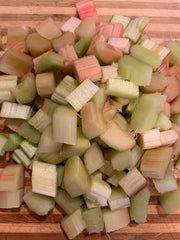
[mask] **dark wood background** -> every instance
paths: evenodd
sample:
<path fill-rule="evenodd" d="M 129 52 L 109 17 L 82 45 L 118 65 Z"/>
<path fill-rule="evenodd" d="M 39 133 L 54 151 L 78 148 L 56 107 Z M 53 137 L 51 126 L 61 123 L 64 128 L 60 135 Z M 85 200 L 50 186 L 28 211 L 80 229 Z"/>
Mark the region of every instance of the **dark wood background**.
<path fill-rule="evenodd" d="M 104 0 L 94 0 L 101 22 L 106 22 L 111 19 L 112 14 L 119 14 L 132 17 L 143 16 L 148 16 L 152 19 L 146 28 L 146 32 L 151 38 L 159 43 L 166 42 L 171 39 L 180 39 L 180 0 Z M 75 238 L 78 240 L 119 240 L 123 239 L 128 240 L 179 240 L 180 238 L 180 210 L 172 215 L 166 215 L 162 208 L 158 204 L 157 192 L 151 185 L 150 187 L 152 194 L 149 205 L 147 222 L 139 225 L 132 223 L 129 226 L 110 234 L 103 233 L 99 234 L 89 235 L 85 232 Z M 0 239 L 7 240 L 16 240 L 20 239 L 33 240 L 38 239 L 52 240 L 57 239 L 62 240 L 67 239 L 60 227 L 60 222 L 63 216 L 61 209 L 57 206 L 47 217 L 39 217 L 29 212 L 24 203 L 20 209 L 8 210 L 0 210 Z M 71 16 L 76 14 L 75 3 L 78 1 L 72 0 L 0 0 L 0 25 L 3 27 L 4 41 L 7 27 L 28 25 L 34 27 L 38 22 L 43 20 L 50 16 L 60 25 Z M 25 182 L 25 189 L 29 187 L 31 183 L 29 173 L 26 171 Z M 0 167 L 6 166 L 6 162 L 2 159 L 0 162 Z M 176 170 L 174 170 L 179 183 L 180 173 Z"/>

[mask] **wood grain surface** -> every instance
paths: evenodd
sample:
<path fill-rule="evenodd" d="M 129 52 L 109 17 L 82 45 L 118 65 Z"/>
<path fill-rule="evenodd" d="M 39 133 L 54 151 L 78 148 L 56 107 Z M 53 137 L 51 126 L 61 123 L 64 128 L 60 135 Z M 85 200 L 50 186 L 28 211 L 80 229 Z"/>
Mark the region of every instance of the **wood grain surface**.
<path fill-rule="evenodd" d="M 145 30 L 150 37 L 159 43 L 166 42 L 171 39 L 180 39 L 180 0 L 95 0 L 97 11 L 101 22 L 108 22 L 111 18 L 112 14 L 119 14 L 132 17 L 143 16 L 148 16 L 152 19 Z M 180 210 L 172 215 L 167 215 L 159 205 L 158 200 L 158 194 L 154 188 L 150 186 L 152 194 L 148 210 L 147 222 L 139 225 L 132 223 L 129 226 L 110 234 L 105 233 L 89 235 L 85 232 L 75 238 L 78 240 L 122 240 L 171 240 L 180 240 Z M 64 214 L 58 206 L 46 217 L 41 217 L 31 214 L 24 204 L 19 209 L 9 210 L 0 210 L 0 240 L 16 240 L 20 239 L 33 240 L 40 240 L 44 239 L 52 240 L 56 239 L 63 240 L 67 239 L 60 227 L 60 222 Z M 38 22 L 43 20 L 50 16 L 60 25 L 71 16 L 76 14 L 75 4 L 77 0 L 0 0 L 0 24 L 3 28 L 3 35 L 5 39 L 8 27 L 28 25 L 34 27 Z M 30 177 L 30 173 L 26 172 L 25 181 L 25 190 L 31 185 Z M 4 167 L 7 163 L 2 158 L 0 161 L 0 167 Z M 180 173 L 175 169 L 175 173 L 179 183 L 180 181 Z"/>

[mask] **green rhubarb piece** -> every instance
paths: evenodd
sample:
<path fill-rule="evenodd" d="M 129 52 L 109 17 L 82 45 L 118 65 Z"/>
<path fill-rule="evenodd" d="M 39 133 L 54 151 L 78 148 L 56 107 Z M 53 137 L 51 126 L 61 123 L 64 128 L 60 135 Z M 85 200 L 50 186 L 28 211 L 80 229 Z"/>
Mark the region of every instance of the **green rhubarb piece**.
<path fill-rule="evenodd" d="M 66 161 L 65 167 L 63 181 L 63 182 L 65 189 L 69 194 L 72 198 L 75 197 L 76 197 L 89 192 L 90 188 L 90 179 L 88 174 L 82 161 L 79 157 L 80 156 L 74 156 L 70 158 Z"/>
<path fill-rule="evenodd" d="M 57 186 L 60 187 L 62 183 L 64 171 L 64 167 L 65 169 L 64 165 L 58 165 L 56 166 L 57 174 Z"/>
<path fill-rule="evenodd" d="M 139 95 L 139 90 L 138 86 L 136 86 L 133 82 L 127 81 L 120 79 L 116 78 L 112 78 L 107 80 L 107 85 L 106 92 L 108 95 L 120 97 L 127 98 L 137 98 Z"/>
<path fill-rule="evenodd" d="M 37 157 L 42 160 L 48 163 L 54 164 L 58 164 L 62 162 L 63 161 L 60 156 L 59 151 L 57 152 L 41 152 L 37 151 L 36 154 Z"/>
<path fill-rule="evenodd" d="M 123 28 L 125 29 L 128 25 L 130 21 L 130 18 L 128 17 L 122 16 L 118 14 L 115 15 L 114 14 L 110 22 L 111 23 L 119 23 L 123 24 Z"/>
<path fill-rule="evenodd" d="M 106 180 L 108 182 L 112 185 L 116 187 L 118 186 L 119 182 L 126 174 L 124 171 L 120 171 L 122 172 L 116 170 L 115 169 L 112 173 Z"/>
<path fill-rule="evenodd" d="M 179 156 L 176 162 L 176 165 L 175 165 L 177 169 L 180 169 L 180 156 Z"/>
<path fill-rule="evenodd" d="M 40 136 L 40 132 L 38 131 L 33 127 L 26 121 L 24 121 L 18 129 L 17 132 L 18 134 L 26 139 L 31 142 L 37 144 L 39 142 Z"/>
<path fill-rule="evenodd" d="M 176 179 L 172 170 L 170 166 L 168 166 L 168 167 L 165 174 L 163 179 L 153 179 L 153 181 L 154 185 L 158 192 L 162 193 L 172 191 L 178 188 L 177 184 Z"/>
<path fill-rule="evenodd" d="M 180 125 L 180 113 L 176 113 L 178 114 L 175 114 L 171 116 L 171 120 L 172 122 Z"/>
<path fill-rule="evenodd" d="M 160 112 L 157 117 L 156 122 L 154 126 L 154 128 L 159 128 L 160 131 L 164 131 L 170 129 L 172 125 L 172 124 L 169 118 L 164 112 Z"/>
<path fill-rule="evenodd" d="M 143 94 L 140 96 L 138 101 L 135 107 L 131 117 L 130 126 L 131 128 L 140 133 L 147 131 L 154 127 L 157 117 L 161 110 L 166 98 L 165 96 L 160 94 L 161 93 L 155 93 L 153 94 Z"/>
<path fill-rule="evenodd" d="M 81 128 L 79 126 L 77 129 L 77 138 L 76 143 L 75 145 L 67 144 L 63 144 L 60 150 L 60 156 L 61 160 L 64 160 L 71 157 L 75 155 L 81 156 L 88 150 L 90 146 L 90 142 L 88 138 L 86 138 L 82 132 Z"/>
<path fill-rule="evenodd" d="M 83 214 L 83 218 L 86 223 L 86 228 L 89 234 L 95 233 L 99 233 L 99 232 L 103 231 L 104 227 L 104 224 L 102 211 L 100 207 L 95 207 L 97 208 L 87 209 L 88 208 L 84 209 L 83 208 L 82 216 Z"/>
<path fill-rule="evenodd" d="M 131 220 L 133 220 L 137 223 L 144 223 L 146 221 L 148 210 L 148 205 L 151 193 L 150 192 L 148 188 L 146 187 L 134 196 L 131 197 L 130 202 L 130 214 Z"/>
<path fill-rule="evenodd" d="M 176 40 L 174 41 L 169 41 L 167 45 L 167 46 L 170 50 L 170 55 L 169 53 L 168 57 L 170 64 L 175 65 L 180 69 L 180 42 Z"/>
<path fill-rule="evenodd" d="M 57 192 L 56 196 L 55 201 L 65 212 L 65 213 L 69 215 L 73 213 L 75 211 L 82 205 L 83 205 L 83 201 L 81 197 L 76 197 L 72 198 L 66 191 L 62 189 L 58 189 Z"/>
<path fill-rule="evenodd" d="M 79 208 L 77 210 L 70 215 L 67 216 L 63 218 L 61 222 L 61 226 L 64 231 L 68 237 L 68 239 L 72 239 L 76 237 L 78 235 L 86 228 L 86 224 L 83 218 L 82 214 L 82 210 L 83 209 Z"/>
<path fill-rule="evenodd" d="M 96 142 L 93 142 L 88 150 L 85 152 L 84 157 L 84 163 L 87 170 L 89 174 L 91 174 L 100 168 L 104 165 L 104 159 L 103 154 L 100 148 Z"/>
<path fill-rule="evenodd" d="M 111 162 L 113 169 L 120 171 L 122 171 L 129 168 L 131 165 L 132 160 L 131 159 L 131 150 L 122 151 L 122 152 L 114 150 L 111 150 L 110 157 Z"/>
<path fill-rule="evenodd" d="M 128 169 L 131 169 L 136 166 L 138 169 L 140 162 L 140 160 L 144 152 L 140 146 L 136 144 L 131 150 L 131 162 L 132 160 L 131 165 L 132 166 Z"/>
<path fill-rule="evenodd" d="M 27 140 L 25 140 L 21 142 L 20 145 L 20 146 L 22 149 L 26 154 L 29 158 L 33 158 L 33 157 L 35 154 L 37 150 L 37 145 L 36 145 L 32 143 Z"/>
<path fill-rule="evenodd" d="M 159 147 L 161 148 L 150 149 L 146 150 L 141 159 L 141 164 L 140 169 L 143 175 L 150 178 L 154 178 L 163 179 L 169 163 L 172 155 L 172 147 Z"/>
<path fill-rule="evenodd" d="M 54 111 L 58 106 L 59 108 L 59 104 L 56 103 L 47 98 L 45 98 L 42 105 L 42 109 L 41 107 L 42 111 L 43 111 L 51 118 L 52 118 Z"/>
<path fill-rule="evenodd" d="M 78 81 L 76 80 L 72 77 L 68 75 L 66 76 L 62 79 L 62 80 L 57 86 L 54 91 L 51 97 L 52 100 L 57 103 L 62 104 L 67 104 L 69 103 L 65 100 L 65 96 L 66 98 L 78 85 Z"/>
<path fill-rule="evenodd" d="M 14 89 L 12 89 L 13 94 L 15 97 L 18 103 L 23 104 L 25 104 L 32 103 L 36 96 L 37 91 L 36 89 L 35 78 L 33 74 L 31 73 L 29 73 L 25 75 L 24 74 L 23 81 L 18 84 Z"/>
<path fill-rule="evenodd" d="M 52 71 L 63 68 L 63 64 L 64 58 L 58 54 L 54 52 L 50 51 L 49 52 L 42 54 L 37 61 L 34 66 L 34 67 L 36 74 L 45 72 Z"/>
<path fill-rule="evenodd" d="M 15 133 L 11 133 L 10 135 L 9 133 L 8 140 L 5 145 L 4 148 L 3 148 L 5 152 L 7 152 L 15 150 L 17 147 L 18 149 L 18 147 L 23 140 L 23 136 L 22 138 L 19 134 Z"/>
<path fill-rule="evenodd" d="M 91 39 L 87 38 L 83 37 L 85 38 L 81 38 L 74 46 L 75 51 L 76 51 L 78 57 L 80 58 L 84 56 L 85 56 L 86 53 L 88 49 L 91 42 Z"/>
<path fill-rule="evenodd" d="M 130 202 L 129 198 L 125 192 L 119 187 L 114 187 L 113 186 L 112 191 L 110 198 L 108 199 L 108 203 L 111 210 L 115 210 L 121 208 L 126 208 L 130 206 Z"/>
<path fill-rule="evenodd" d="M 131 49 L 131 53 L 129 54 L 139 60 L 148 64 L 153 67 L 154 72 L 161 64 L 161 59 L 160 55 L 155 52 L 154 52 L 150 50 L 140 46 L 141 45 L 134 45 Z"/>
<path fill-rule="evenodd" d="M 85 203 L 88 209 L 97 208 L 95 207 L 100 207 L 100 204 L 97 202 L 91 200 L 84 196 L 83 196 Z"/>
<path fill-rule="evenodd" d="M 131 99 L 129 103 L 125 109 L 124 111 L 125 115 L 129 116 L 133 114 L 132 113 L 138 101 L 138 99 Z"/>
<path fill-rule="evenodd" d="M 178 189 L 176 189 L 176 190 L 165 193 L 160 196 L 160 204 L 162 207 L 166 212 L 166 213 L 171 214 L 178 210 L 179 208 L 180 210 L 180 186 L 178 183 Z"/>
<path fill-rule="evenodd" d="M 150 84 L 152 73 L 152 67 L 149 65 L 133 57 L 128 55 L 125 55 L 119 60 L 118 65 L 118 74 L 125 79 L 132 81 L 135 85 L 140 86 L 145 86 Z"/>
<path fill-rule="evenodd" d="M 103 216 L 105 227 L 106 234 L 107 232 L 111 232 L 117 230 L 118 230 L 128 225 L 130 221 L 129 212 L 128 213 L 128 208 L 119 208 L 121 209 L 112 210 L 108 209 L 104 209 L 103 212 Z"/>
<path fill-rule="evenodd" d="M 49 211 L 53 209 L 55 205 L 55 202 L 53 198 L 48 196 L 47 196 L 32 192 L 32 191 L 30 188 L 25 194 L 23 198 L 24 201 L 30 210 L 38 215 L 43 216 L 47 215 Z"/>
<path fill-rule="evenodd" d="M 31 160 L 22 149 L 18 148 L 14 151 L 14 154 L 19 160 L 26 168 L 30 168 L 29 167 L 31 164 Z"/>

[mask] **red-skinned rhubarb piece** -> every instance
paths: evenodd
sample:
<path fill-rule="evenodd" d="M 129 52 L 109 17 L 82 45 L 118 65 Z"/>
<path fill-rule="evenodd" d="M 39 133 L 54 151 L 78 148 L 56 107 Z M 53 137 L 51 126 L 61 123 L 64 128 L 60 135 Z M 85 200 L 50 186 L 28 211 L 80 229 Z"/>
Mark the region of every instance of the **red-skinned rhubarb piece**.
<path fill-rule="evenodd" d="M 166 88 L 163 92 L 163 94 L 167 96 L 167 102 L 171 102 L 172 101 L 179 95 L 180 91 L 180 84 L 179 80 L 175 77 L 174 76 L 171 76 L 167 77 L 167 78 L 169 82 L 168 86 Z"/>
<path fill-rule="evenodd" d="M 113 29 L 111 35 L 112 38 L 118 38 L 122 37 L 123 32 L 124 28 L 122 23 L 114 23 L 113 25 Z"/>
<path fill-rule="evenodd" d="M 170 68 L 169 69 L 167 73 L 167 75 L 174 76 L 180 81 L 180 72 L 179 68 L 175 65 Z"/>

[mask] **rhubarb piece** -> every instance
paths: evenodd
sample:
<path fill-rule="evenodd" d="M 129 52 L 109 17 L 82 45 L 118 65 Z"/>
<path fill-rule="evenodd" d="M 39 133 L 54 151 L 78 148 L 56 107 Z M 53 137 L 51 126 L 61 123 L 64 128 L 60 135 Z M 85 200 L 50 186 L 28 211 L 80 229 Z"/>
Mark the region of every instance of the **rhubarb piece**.
<path fill-rule="evenodd" d="M 28 157 L 32 159 L 34 156 L 37 150 L 37 145 L 34 144 L 26 140 L 25 140 L 21 142 L 20 145 L 21 148 L 25 153 Z"/>
<path fill-rule="evenodd" d="M 93 173 L 104 165 L 104 159 L 103 154 L 100 148 L 96 142 L 93 142 L 90 147 L 86 152 L 84 155 L 84 163 L 87 170 L 89 174 L 91 174 Z"/>
<path fill-rule="evenodd" d="M 171 105 L 166 101 L 165 101 L 162 108 L 162 110 L 170 119 L 171 113 Z"/>
<path fill-rule="evenodd" d="M 161 146 L 168 146 L 172 145 L 176 142 L 179 137 L 175 130 L 173 129 L 169 129 L 171 130 L 168 130 L 160 132 Z"/>
<path fill-rule="evenodd" d="M 158 192 L 162 193 L 172 191 L 178 188 L 177 184 L 176 179 L 172 170 L 170 166 L 168 166 L 168 167 L 165 174 L 163 179 L 153 179 L 153 181 L 154 185 Z"/>
<path fill-rule="evenodd" d="M 131 81 L 135 84 L 139 86 L 144 86 L 149 85 L 150 81 L 151 81 L 152 71 L 152 67 L 149 65 L 131 56 L 126 55 L 121 58 L 120 59 L 118 63 L 118 72 L 120 76 Z"/>
<path fill-rule="evenodd" d="M 7 152 L 15 150 L 17 147 L 18 149 L 18 147 L 23 140 L 23 138 L 16 133 L 11 133 L 10 135 L 9 133 L 8 139 L 6 143 L 3 148 L 5 152 Z"/>
<path fill-rule="evenodd" d="M 168 69 L 168 73 L 167 74 L 171 76 L 175 76 L 179 81 L 180 79 L 180 72 L 179 68 L 175 65 L 173 66 Z"/>
<path fill-rule="evenodd" d="M 68 75 L 66 76 L 62 79 L 62 80 L 57 86 L 54 91 L 51 97 L 52 100 L 58 103 L 63 104 L 67 104 L 69 103 L 65 100 L 65 96 L 66 98 L 78 85 L 78 81 L 76 80 L 72 77 Z"/>
<path fill-rule="evenodd" d="M 160 131 L 164 131 L 170 129 L 172 125 L 172 124 L 169 118 L 164 112 L 160 112 L 158 115 L 158 116 L 156 120 L 155 126 L 154 127 L 159 129 Z"/>
<path fill-rule="evenodd" d="M 64 33 L 60 36 L 60 37 L 53 40 L 52 43 L 53 47 L 56 52 L 60 52 L 59 51 L 61 48 L 66 46 L 67 45 L 74 45 L 75 43 L 75 36 L 72 32 L 68 31 Z"/>
<path fill-rule="evenodd" d="M 117 78 L 117 68 L 115 66 L 111 65 L 106 65 L 108 66 L 103 66 L 101 67 L 102 75 L 101 83 L 105 83 L 109 78 Z"/>
<path fill-rule="evenodd" d="M 161 147 L 159 148 L 147 150 L 145 152 L 141 159 L 141 162 L 140 169 L 143 175 L 150 178 L 154 178 L 163 179 L 168 166 L 170 160 L 172 155 L 172 147 Z"/>
<path fill-rule="evenodd" d="M 124 177 L 126 173 L 123 171 L 120 172 L 116 170 L 115 169 L 112 173 L 106 180 L 108 182 L 114 186 L 117 187 L 119 183 L 120 180 Z"/>
<path fill-rule="evenodd" d="M 88 209 L 83 209 L 82 216 L 83 214 L 83 219 L 85 220 L 86 224 L 87 227 L 86 227 L 89 234 L 96 233 L 97 233 L 101 232 L 104 228 L 104 224 L 102 211 L 100 207 L 94 207 L 96 208 Z"/>
<path fill-rule="evenodd" d="M 131 151 L 129 150 L 119 152 L 119 151 L 114 150 L 110 150 L 110 158 L 113 169 L 120 171 L 122 171 L 129 168 L 131 165 Z"/>
<path fill-rule="evenodd" d="M 52 125 L 50 125 L 46 127 L 43 131 L 40 138 L 38 146 L 38 152 L 40 153 L 53 152 L 51 153 L 55 152 L 59 152 L 60 149 L 62 145 L 61 143 L 58 143 L 54 141 L 53 136 Z"/>
<path fill-rule="evenodd" d="M 64 231 L 68 237 L 68 239 L 72 239 L 78 235 L 86 228 L 86 224 L 83 218 L 82 214 L 82 210 L 83 209 L 79 208 L 77 210 L 70 215 L 63 218 L 61 222 L 61 226 Z"/>
<path fill-rule="evenodd" d="M 63 64 L 63 57 L 56 53 L 51 51 L 50 51 L 46 53 L 45 53 L 40 56 L 39 57 L 37 61 L 34 66 L 34 67 L 36 74 L 45 72 L 57 70 L 61 70 L 62 69 L 64 65 Z"/>
<path fill-rule="evenodd" d="M 92 98 L 91 101 L 94 102 L 94 103 L 98 109 L 102 110 L 107 99 L 106 89 L 106 85 L 104 84 L 99 84 L 98 87 L 99 85 L 99 89 L 96 93 Z"/>
<path fill-rule="evenodd" d="M 61 163 L 62 161 L 61 157 L 60 156 L 59 151 L 57 152 L 41 152 L 37 151 L 36 155 L 37 157 L 45 162 L 52 164 L 56 164 L 54 165 Z"/>
<path fill-rule="evenodd" d="M 89 79 L 94 82 L 97 81 L 99 81 L 101 78 L 101 69 L 98 61 L 94 55 L 89 55 L 91 56 L 86 56 L 82 58 L 78 59 L 73 62 L 73 68 L 74 74 L 76 79 L 80 82 L 84 81 L 85 79 Z"/>
<path fill-rule="evenodd" d="M 140 96 L 138 101 L 136 105 L 135 106 L 133 113 L 132 113 L 130 125 L 132 129 L 137 130 L 137 132 L 141 133 L 146 131 L 149 130 L 154 127 L 157 117 L 162 108 L 163 105 L 165 101 L 165 96 L 164 96 L 159 93 L 155 93 L 153 94 L 144 94 Z"/>
<path fill-rule="evenodd" d="M 58 189 L 57 192 L 56 199 L 55 197 L 55 202 L 64 210 L 66 214 L 70 215 L 83 205 L 83 201 L 81 197 L 77 197 L 73 198 L 64 190 L 62 189 Z"/>
<path fill-rule="evenodd" d="M 62 183 L 64 171 L 65 166 L 63 165 L 58 165 L 56 166 L 57 176 L 57 186 L 60 187 Z M 56 195 L 57 197 L 57 194 Z"/>
<path fill-rule="evenodd" d="M 53 92 L 55 88 L 55 80 L 53 72 L 47 72 L 45 73 L 41 73 L 36 75 L 36 86 L 38 94 L 41 97 L 50 97 Z"/>
<path fill-rule="evenodd" d="M 159 72 L 153 72 L 152 75 L 152 77 L 149 85 L 142 87 L 141 88 L 142 91 L 146 93 L 162 92 L 168 85 L 168 79 L 164 76 L 165 75 Z"/>
<path fill-rule="evenodd" d="M 118 124 L 118 126 L 122 129 L 126 131 L 128 131 L 129 127 L 129 125 L 125 117 L 122 117 L 124 116 L 119 113 L 116 113 L 113 118 L 113 121 Z"/>
<path fill-rule="evenodd" d="M 85 104 L 81 111 L 82 126 L 82 130 L 86 137 L 87 137 L 90 139 L 94 138 L 98 136 L 103 133 L 106 129 L 106 123 L 103 114 L 96 106 L 93 102 L 89 102 Z"/>
<path fill-rule="evenodd" d="M 130 46 L 130 42 L 129 39 L 123 38 L 115 38 L 111 37 L 110 39 L 109 37 L 108 44 L 108 45 L 112 46 L 122 51 L 122 52 L 127 54 L 128 53 L 129 53 Z"/>
<path fill-rule="evenodd" d="M 103 140 L 108 146 L 113 148 L 114 149 L 118 151 L 125 151 L 131 148 L 135 145 L 135 141 L 133 137 L 128 134 L 128 133 L 123 130 L 112 120 L 110 120 L 107 124 L 107 129 L 104 133 L 100 135 L 101 140 Z"/>
<path fill-rule="evenodd" d="M 65 32 L 69 31 L 74 33 L 74 31 L 78 26 L 81 22 L 82 21 L 78 18 L 73 16 L 71 17 L 65 22 L 63 24 L 61 27 L 61 29 L 64 33 Z"/>
<path fill-rule="evenodd" d="M 33 115 L 33 117 L 28 120 L 28 123 L 40 132 L 44 132 L 42 131 L 51 123 L 51 119 L 45 112 L 40 109 Z"/>
<path fill-rule="evenodd" d="M 180 125 L 180 110 L 179 113 L 177 113 L 171 116 L 171 120 L 172 122 Z"/>
<path fill-rule="evenodd" d="M 7 120 L 6 118 L 5 125 L 5 126 L 15 132 L 19 131 L 18 130 L 25 121 L 26 120 L 18 119 L 14 119 L 8 118 Z"/>
<path fill-rule="evenodd" d="M 176 114 L 180 113 L 180 95 L 176 98 L 175 98 L 173 102 L 171 102 L 171 114 Z"/>
<path fill-rule="evenodd" d="M 96 26 L 94 21 L 93 18 L 89 17 L 84 17 L 80 24 L 78 26 L 75 30 L 75 34 L 78 39 L 85 38 L 87 38 L 92 39 L 93 37 L 96 33 Z"/>
<path fill-rule="evenodd" d="M 10 27 L 8 28 L 7 37 L 7 42 L 6 47 L 7 49 L 14 48 L 15 48 L 23 52 L 27 52 L 28 50 L 26 44 L 26 39 L 28 36 L 32 31 L 30 27 L 26 26 L 21 26 L 23 27 Z"/>
<path fill-rule="evenodd" d="M 160 66 L 157 70 L 159 72 L 163 73 L 165 75 L 169 74 L 168 73 L 169 67 L 169 63 L 168 56 L 166 56 L 163 60 Z"/>
<path fill-rule="evenodd" d="M 115 115 L 117 111 L 116 109 L 111 102 L 109 98 L 107 98 L 107 101 L 106 101 L 102 110 L 104 117 L 106 121 L 107 122 L 111 120 L 112 120 Z"/>
<path fill-rule="evenodd" d="M 130 221 L 129 212 L 128 213 L 128 208 L 121 208 L 119 209 L 113 210 L 113 211 L 108 209 L 104 209 L 103 212 L 103 216 L 105 227 L 105 229 L 106 233 L 121 229 L 122 228 L 128 225 Z"/>
<path fill-rule="evenodd" d="M 94 19 L 94 21 L 96 24 L 97 26 L 99 23 L 99 21 L 96 10 L 94 3 L 92 0 L 84 0 L 86 1 L 82 1 L 78 3 L 76 3 L 76 7 L 78 14 L 81 20 L 82 19 L 86 17 L 90 17 Z"/>
<path fill-rule="evenodd" d="M 78 57 L 80 58 L 84 56 L 85 56 L 86 53 L 88 49 L 91 42 L 90 38 L 86 37 L 81 37 L 79 41 L 75 44 L 74 48 L 76 52 Z"/>
<path fill-rule="evenodd" d="M 66 163 L 64 173 L 63 182 L 65 189 L 69 194 L 72 198 L 88 193 L 90 190 L 90 180 L 89 176 L 86 171 L 85 167 L 81 159 L 77 156 L 72 156 L 74 157 L 69 158 Z"/>
<path fill-rule="evenodd" d="M 100 204 L 98 202 L 92 201 L 84 196 L 83 196 L 85 203 L 88 209 L 97 208 L 95 207 L 100 207 Z"/>
<path fill-rule="evenodd" d="M 119 184 L 129 197 L 135 195 L 149 184 L 145 177 L 140 173 L 136 167 L 135 167 L 129 171 L 119 182 Z"/>
<path fill-rule="evenodd" d="M 179 95 L 180 89 L 180 84 L 179 80 L 176 77 L 172 76 L 168 76 L 170 77 L 166 77 L 168 81 L 168 85 L 163 92 L 164 95 L 167 96 L 166 100 L 168 101 L 166 102 L 171 102 Z"/>
<path fill-rule="evenodd" d="M 174 123 L 172 125 L 172 129 L 174 129 L 177 133 L 179 137 L 173 146 L 173 154 L 176 156 L 178 156 L 180 152 L 180 126 L 178 124 Z"/>
<path fill-rule="evenodd" d="M 34 74 L 30 73 L 28 73 L 24 75 L 21 82 L 16 86 L 13 88 L 12 89 L 12 93 L 16 99 L 17 102 L 21 104 L 27 104 L 32 103 L 36 96 L 37 91 L 36 88 L 35 79 Z M 31 89 L 31 91 L 28 90 Z"/>
<path fill-rule="evenodd" d="M 155 71 L 161 64 L 161 59 L 159 55 L 157 53 L 143 47 L 139 45 L 134 45 L 131 49 L 131 53 L 130 55 L 141 61 L 146 63 L 151 66 L 152 66 L 153 70 Z"/>
<path fill-rule="evenodd" d="M 82 156 L 87 150 L 90 146 L 90 142 L 89 139 L 86 138 L 82 132 L 81 128 L 78 128 L 77 131 L 77 137 L 76 144 L 74 145 L 67 144 L 63 144 L 63 145 L 60 150 L 60 159 L 64 160 L 71 157 L 75 155 Z"/>
<path fill-rule="evenodd" d="M 95 94 L 98 90 L 99 89 L 93 82 L 88 79 L 86 79 L 68 95 L 65 99 L 66 100 L 70 103 L 77 112 L 81 110 L 81 109 Z"/>
<path fill-rule="evenodd" d="M 137 163 L 139 163 L 142 156 L 144 152 L 139 146 L 139 145 L 136 144 L 131 150 L 131 167 L 129 169 L 130 171 L 133 167 L 137 166 L 135 167 L 139 167 L 136 165 L 140 165 Z"/>
<path fill-rule="evenodd" d="M 156 148 L 161 146 L 161 135 L 159 129 L 152 129 L 147 131 L 143 133 L 141 133 L 138 137 L 138 142 L 141 148 L 144 149 L 149 149 Z"/>
<path fill-rule="evenodd" d="M 54 199 L 51 197 L 36 193 L 32 192 L 31 188 L 30 190 L 29 188 L 23 197 L 23 199 L 26 204 L 30 210 L 38 215 L 43 216 L 47 215 L 49 211 L 53 209 L 55 205 Z"/>
<path fill-rule="evenodd" d="M 0 155 L 3 155 L 4 154 L 4 150 L 5 146 L 8 141 L 8 138 L 5 136 L 1 134 L 0 135 Z"/>
<path fill-rule="evenodd" d="M 50 18 L 48 18 L 42 22 L 40 23 L 36 26 L 36 31 L 43 37 L 49 40 L 53 40 L 53 39 L 58 37 L 62 34 L 60 29 L 57 25 L 53 20 L 53 19 L 49 17 Z"/>
<path fill-rule="evenodd" d="M 18 158 L 18 162 L 22 163 L 23 164 L 25 168 L 29 168 L 29 167 L 31 164 L 31 160 L 25 153 L 22 149 L 18 148 L 14 151 L 13 156 L 15 159 L 16 157 L 16 162 Z"/>
<path fill-rule="evenodd" d="M 50 50 L 51 50 L 52 46 L 51 47 L 51 42 L 47 39 L 41 36 L 36 32 L 29 34 L 26 39 L 26 44 L 29 51 L 33 57 L 35 57 L 39 56 L 44 53 Z"/>
<path fill-rule="evenodd" d="M 75 145 L 76 144 L 77 134 L 77 115 L 76 111 L 71 108 L 64 106 L 60 106 L 54 111 L 53 118 L 53 138 L 55 142 L 69 144 Z"/>
<path fill-rule="evenodd" d="M 111 161 L 107 160 L 105 160 L 105 164 L 99 169 L 100 172 L 109 177 L 113 174 L 114 170 L 112 167 Z"/>
<path fill-rule="evenodd" d="M 37 143 L 39 142 L 40 136 L 40 132 L 38 131 L 33 127 L 26 121 L 25 121 L 18 127 L 17 132 L 18 134 L 31 142 L 36 144 Z"/>
<path fill-rule="evenodd" d="M 108 79 L 107 84 L 106 92 L 108 95 L 120 97 L 129 98 L 137 98 L 139 95 L 139 90 L 138 86 L 136 86 L 133 82 L 127 81 L 121 79 L 115 78 L 110 78 L 112 79 Z"/>
<path fill-rule="evenodd" d="M 168 57 L 169 61 L 172 65 L 176 65 L 180 70 L 180 56 L 179 58 L 180 54 L 180 42 L 176 40 L 174 41 L 169 41 L 167 45 L 167 46 L 170 50 L 170 53 Z"/>
<path fill-rule="evenodd" d="M 16 165 L 9 165 L 2 169 L 1 167 L 0 176 L 1 176 L 0 181 L 0 191 L 15 191 L 24 187 L 24 167 L 20 164 Z"/>
<path fill-rule="evenodd" d="M 123 33 L 124 28 L 122 23 L 113 23 L 113 27 L 111 35 L 111 38 L 121 38 L 121 37 Z"/>
<path fill-rule="evenodd" d="M 32 111 L 30 106 L 18 104 L 17 103 L 3 102 L 1 109 L 0 116 L 3 117 L 8 118 L 12 118 L 17 119 L 15 118 L 21 119 L 25 119 L 25 120 L 29 119 L 31 115 L 31 111 Z"/>
<path fill-rule="evenodd" d="M 20 50 L 16 49 L 9 49 L 9 50 L 5 52 L 1 58 L 0 63 L 0 71 L 7 74 L 17 75 L 17 76 L 21 77 L 26 73 L 30 72 L 32 70 L 33 66 L 33 64 L 32 57 L 28 55 L 21 52 Z"/>
<path fill-rule="evenodd" d="M 123 16 L 116 14 L 115 16 L 114 14 L 110 22 L 113 23 L 121 23 L 123 25 L 124 29 L 127 27 L 130 21 L 130 18 L 128 17 Z"/>
<path fill-rule="evenodd" d="M 32 171 L 32 192 L 42 194 L 49 196 L 54 197 L 56 196 L 57 186 L 57 177 L 56 166 L 51 164 L 38 161 L 34 161 Z"/>
<path fill-rule="evenodd" d="M 129 198 L 123 190 L 119 187 L 114 188 L 113 186 L 112 191 L 110 198 L 108 199 L 108 203 L 111 210 L 115 210 L 121 208 L 126 208 L 130 206 L 130 200 Z"/>
<path fill-rule="evenodd" d="M 19 208 L 23 201 L 23 199 L 24 189 L 18 189 L 20 190 L 10 191 L 0 191 L 0 208 L 7 209 L 15 208 Z"/>
<path fill-rule="evenodd" d="M 111 188 L 108 183 L 107 183 L 103 180 L 98 179 L 95 177 L 91 176 L 90 180 L 91 180 L 90 190 L 85 194 L 85 197 L 89 199 L 94 202 L 98 202 L 100 205 L 101 206 L 107 206 L 107 201 L 111 195 Z"/>
<path fill-rule="evenodd" d="M 180 200 L 179 202 L 180 196 L 180 186 L 178 183 L 178 189 L 176 189 L 176 190 L 165 193 L 160 196 L 160 204 L 167 214 L 171 214 L 178 210 L 179 208 L 180 210 Z"/>
<path fill-rule="evenodd" d="M 130 202 L 130 214 L 131 220 L 133 220 L 137 223 L 142 223 L 146 222 L 146 220 L 148 212 L 148 205 L 151 193 L 147 187 L 146 187 L 134 196 L 131 197 Z"/>
<path fill-rule="evenodd" d="M 0 78 L 0 103 L 4 102 L 5 101 L 14 102 L 14 98 L 12 94 L 11 93 L 11 88 L 12 90 L 15 86 L 16 88 L 18 78 L 17 77 L 16 75 L 1 75 Z"/>

